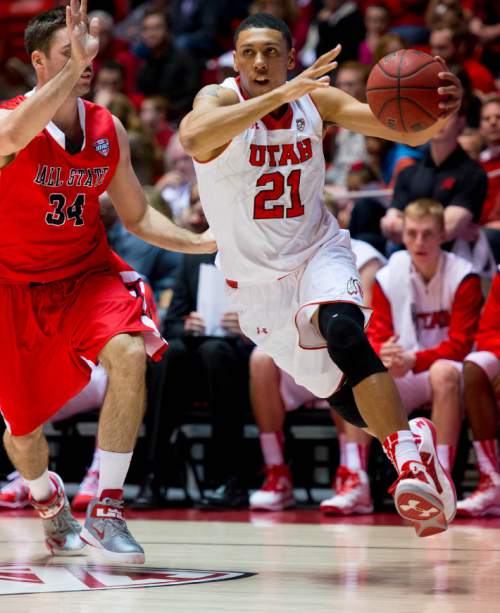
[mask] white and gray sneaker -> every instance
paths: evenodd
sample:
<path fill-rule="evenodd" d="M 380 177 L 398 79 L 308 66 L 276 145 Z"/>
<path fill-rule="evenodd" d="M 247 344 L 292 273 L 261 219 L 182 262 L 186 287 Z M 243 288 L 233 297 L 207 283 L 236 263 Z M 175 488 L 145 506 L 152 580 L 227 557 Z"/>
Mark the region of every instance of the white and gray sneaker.
<path fill-rule="evenodd" d="M 49 472 L 49 475 L 55 487 L 55 491 L 49 499 L 45 501 L 35 501 L 30 495 L 30 502 L 42 519 L 43 526 L 45 534 L 45 544 L 51 553 L 58 556 L 74 556 L 83 554 L 85 549 L 85 543 L 80 539 L 81 526 L 72 516 L 68 499 L 65 492 L 62 480 L 56 473 Z"/>
<path fill-rule="evenodd" d="M 87 507 L 87 513 L 81 537 L 84 542 L 101 550 L 106 557 L 111 560 L 128 564 L 143 564 L 145 560 L 144 550 L 134 538 L 128 529 L 123 513 L 124 502 L 122 498 L 123 494 L 122 490 L 104 490 L 99 499 L 92 500 Z"/>

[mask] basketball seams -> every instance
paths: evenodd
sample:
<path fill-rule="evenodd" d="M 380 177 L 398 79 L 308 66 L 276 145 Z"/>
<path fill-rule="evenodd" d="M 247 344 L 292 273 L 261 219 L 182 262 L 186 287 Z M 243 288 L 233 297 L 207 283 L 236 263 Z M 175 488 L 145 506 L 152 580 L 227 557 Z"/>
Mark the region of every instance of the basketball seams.
<path fill-rule="evenodd" d="M 410 73 L 405 73 L 401 78 L 405 79 L 405 78 L 414 76 L 423 69 L 435 62 L 436 60 L 433 58 Z M 382 67 L 380 61 L 376 66 L 388 77 L 392 79 L 397 79 L 399 76 L 400 70 L 398 70 L 398 75 L 394 75 L 390 73 Z M 404 54 L 409 50 L 404 50 L 400 57 L 404 57 Z"/>
<path fill-rule="evenodd" d="M 399 87 L 402 90 L 431 90 L 435 91 L 437 87 L 433 86 L 408 86 L 404 85 Z M 394 90 L 394 86 L 388 86 L 384 87 L 379 87 L 367 88 L 365 92 L 374 92 L 381 91 Z"/>
<path fill-rule="evenodd" d="M 403 96 L 400 99 L 405 101 L 410 104 L 412 104 L 416 106 L 425 114 L 430 118 L 436 121 L 440 118 L 436 117 L 417 101 L 407 97 Z"/>
<path fill-rule="evenodd" d="M 401 53 L 399 64 L 398 66 L 397 85 L 397 98 L 400 120 L 404 132 L 407 132 L 407 130 L 403 115 L 401 102 L 400 79 L 401 70 L 406 50 Z"/>

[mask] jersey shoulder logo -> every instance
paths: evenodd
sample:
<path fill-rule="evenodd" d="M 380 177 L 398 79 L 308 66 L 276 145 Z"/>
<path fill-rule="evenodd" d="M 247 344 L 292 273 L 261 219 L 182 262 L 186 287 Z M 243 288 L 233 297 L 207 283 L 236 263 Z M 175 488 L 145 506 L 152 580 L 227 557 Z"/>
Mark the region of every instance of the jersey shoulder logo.
<path fill-rule="evenodd" d="M 110 144 L 109 139 L 105 138 L 101 138 L 94 142 L 94 147 L 96 151 L 104 157 L 107 157 L 110 151 Z"/>
<path fill-rule="evenodd" d="M 296 126 L 298 131 L 304 131 L 305 127 L 305 122 L 304 118 L 300 118 L 296 119 Z"/>

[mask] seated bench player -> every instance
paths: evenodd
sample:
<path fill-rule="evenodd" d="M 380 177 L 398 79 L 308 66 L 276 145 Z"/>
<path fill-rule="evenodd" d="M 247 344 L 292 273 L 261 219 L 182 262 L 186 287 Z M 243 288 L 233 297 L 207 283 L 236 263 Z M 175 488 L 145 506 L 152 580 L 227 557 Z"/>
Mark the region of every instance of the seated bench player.
<path fill-rule="evenodd" d="M 498 396 L 495 392 L 500 378 L 500 271 L 495 276 L 484 308 L 482 313 L 476 338 L 476 350 L 465 357 L 464 370 L 464 396 L 467 415 L 473 439 L 480 479 L 477 489 L 467 498 L 457 504 L 457 514 L 464 517 L 500 516 L 500 472 L 498 458 Z"/>
<path fill-rule="evenodd" d="M 405 207 L 403 222 L 403 241 L 407 250 L 395 253 L 390 259 L 387 266 L 377 274 L 373 290 L 373 314 L 368 333 L 370 341 L 393 376 L 408 414 L 418 407 L 431 403 L 433 420 L 437 430 L 439 460 L 446 470 L 451 471 L 462 420 L 461 393 L 462 361 L 471 349 L 478 322 L 482 298 L 479 278 L 468 261 L 441 249 L 443 239 L 444 221 L 443 207 L 435 201 L 428 199 L 419 199 Z"/>
<path fill-rule="evenodd" d="M 291 473 L 285 462 L 283 448 L 284 443 L 283 428 L 285 412 L 294 410 L 304 405 L 309 405 L 318 399 L 305 387 L 297 384 L 291 376 L 276 365 L 272 358 L 258 347 L 252 354 L 250 360 L 251 402 L 256 422 L 259 428 L 259 439 L 265 466 L 266 478 L 262 487 L 250 496 L 250 508 L 256 510 L 278 511 L 294 505 L 293 486 Z M 365 304 L 371 303 L 371 293 L 375 274 L 385 263 L 385 258 L 367 242 L 352 239 L 351 244 L 354 251 L 363 289 Z M 332 417 L 338 425 L 342 422 L 344 428 L 348 427 L 354 440 L 358 436 L 371 438 L 359 429 L 349 424 L 332 411 Z M 341 465 L 345 444 L 345 434 L 339 429 L 339 441 L 341 449 Z M 328 401 L 319 401 L 314 405 L 329 408 Z"/>

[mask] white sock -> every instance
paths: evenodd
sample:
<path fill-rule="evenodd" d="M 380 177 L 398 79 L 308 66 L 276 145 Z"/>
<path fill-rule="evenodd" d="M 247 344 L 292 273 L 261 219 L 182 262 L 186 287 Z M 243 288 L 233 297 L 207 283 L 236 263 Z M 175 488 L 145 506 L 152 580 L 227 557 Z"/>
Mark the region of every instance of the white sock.
<path fill-rule="evenodd" d="M 346 466 L 347 464 L 346 449 L 346 434 L 343 432 L 338 432 L 339 452 L 339 464 L 342 465 Z"/>
<path fill-rule="evenodd" d="M 284 437 L 282 431 L 275 432 L 260 432 L 259 436 L 261 448 L 264 460 L 266 466 L 275 466 L 284 464 Z"/>
<path fill-rule="evenodd" d="M 99 449 L 99 475 L 98 498 L 104 490 L 123 490 L 125 480 L 130 464 L 133 452 L 122 453 L 106 451 Z"/>
<path fill-rule="evenodd" d="M 99 448 L 96 447 L 94 453 L 93 457 L 92 462 L 88 470 L 88 472 L 99 472 Z"/>
<path fill-rule="evenodd" d="M 384 441 L 383 445 L 384 451 L 399 473 L 400 473 L 403 465 L 409 461 L 422 463 L 422 460 L 418 451 L 413 434 L 410 430 L 403 430 L 392 434 Z"/>
<path fill-rule="evenodd" d="M 48 469 L 46 469 L 39 477 L 33 480 L 24 479 L 29 489 L 33 499 L 39 502 L 47 501 L 55 491 L 55 487 L 49 475 Z"/>
<path fill-rule="evenodd" d="M 362 467 L 358 444 L 354 442 L 346 442 L 346 460 L 345 465 L 351 470 L 359 471 Z"/>

